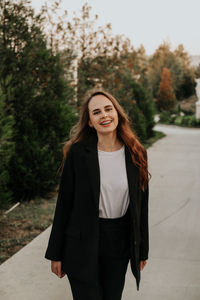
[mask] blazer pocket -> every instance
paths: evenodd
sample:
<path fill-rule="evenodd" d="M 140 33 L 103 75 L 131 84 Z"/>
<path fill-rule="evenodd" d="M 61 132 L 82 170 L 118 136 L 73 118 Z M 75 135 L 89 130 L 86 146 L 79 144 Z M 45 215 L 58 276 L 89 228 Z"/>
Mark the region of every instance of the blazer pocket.
<path fill-rule="evenodd" d="M 70 226 L 65 229 L 65 234 L 70 237 L 78 239 L 82 238 L 81 237 L 81 232 L 78 228 Z"/>

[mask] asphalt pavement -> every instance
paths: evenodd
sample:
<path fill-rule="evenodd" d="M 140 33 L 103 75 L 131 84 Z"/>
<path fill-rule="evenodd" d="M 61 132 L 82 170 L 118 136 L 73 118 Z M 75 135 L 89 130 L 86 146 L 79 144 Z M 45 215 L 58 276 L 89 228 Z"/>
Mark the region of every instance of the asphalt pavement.
<path fill-rule="evenodd" d="M 149 260 L 141 275 L 140 291 L 136 290 L 135 280 L 129 268 L 126 277 L 126 281 L 122 300 L 200 300 L 200 294 L 200 180 L 200 129 L 181 128 L 176 126 L 156 125 L 155 129 L 163 132 L 167 135 L 148 149 L 149 169 L 152 176 L 150 183 L 149 214 L 150 242 Z M 60 279 L 50 271 L 50 262 L 44 258 L 50 231 L 50 227 L 0 266 L 0 300 L 57 300 L 61 299 L 72 300 L 71 292 L 68 280 L 66 276 Z"/>

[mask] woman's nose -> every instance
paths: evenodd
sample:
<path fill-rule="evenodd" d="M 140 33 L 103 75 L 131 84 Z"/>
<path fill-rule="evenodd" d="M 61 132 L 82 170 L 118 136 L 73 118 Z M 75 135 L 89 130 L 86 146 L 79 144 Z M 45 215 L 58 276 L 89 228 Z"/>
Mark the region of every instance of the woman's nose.
<path fill-rule="evenodd" d="M 107 112 L 103 112 L 103 117 L 106 117 L 107 116 Z"/>

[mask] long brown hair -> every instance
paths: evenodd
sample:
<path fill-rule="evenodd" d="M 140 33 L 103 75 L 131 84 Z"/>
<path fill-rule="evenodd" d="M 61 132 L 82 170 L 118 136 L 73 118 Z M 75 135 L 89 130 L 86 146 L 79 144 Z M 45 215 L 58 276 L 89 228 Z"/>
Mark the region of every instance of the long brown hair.
<path fill-rule="evenodd" d="M 96 135 L 96 130 L 90 127 L 88 123 L 89 119 L 89 112 L 88 105 L 93 96 L 99 95 L 103 95 L 111 101 L 118 113 L 118 118 L 119 120 L 117 128 L 117 135 L 120 140 L 127 146 L 130 152 L 132 160 L 139 169 L 139 181 L 141 189 L 144 191 L 151 175 L 148 171 L 147 152 L 143 146 L 140 142 L 135 132 L 131 129 L 129 120 L 123 109 L 115 98 L 111 94 L 104 90 L 96 88 L 88 91 L 82 103 L 80 110 L 80 116 L 79 121 L 70 129 L 69 140 L 65 144 L 63 148 L 63 154 L 62 169 L 68 152 L 71 145 L 74 143 L 86 140 L 92 135 Z"/>

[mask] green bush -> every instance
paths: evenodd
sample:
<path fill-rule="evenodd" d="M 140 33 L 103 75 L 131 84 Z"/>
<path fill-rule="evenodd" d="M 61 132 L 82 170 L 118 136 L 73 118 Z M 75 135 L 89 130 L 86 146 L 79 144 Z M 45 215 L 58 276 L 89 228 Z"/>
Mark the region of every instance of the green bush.
<path fill-rule="evenodd" d="M 160 119 L 159 122 L 162 123 L 166 123 L 166 124 L 170 123 L 171 117 L 171 113 L 167 111 L 163 111 L 163 112 L 159 114 Z"/>
<path fill-rule="evenodd" d="M 71 108 L 67 106 L 68 107 L 62 107 L 62 111 L 52 111 L 52 115 L 49 121 L 44 128 L 40 127 L 41 123 L 45 124 L 44 114 L 38 112 L 38 117 L 41 121 L 37 123 L 30 119 L 25 119 L 23 123 L 24 127 L 23 133 L 20 137 L 18 132 L 18 142 L 16 142 L 16 147 L 15 152 L 10 161 L 10 172 L 11 176 L 10 185 L 16 200 L 27 200 L 39 196 L 44 197 L 46 193 L 50 191 L 54 187 L 57 182 L 58 178 L 56 178 L 57 171 L 61 161 L 61 151 L 62 147 L 61 142 L 67 139 L 69 130 L 76 119 Z"/>
<path fill-rule="evenodd" d="M 197 120 L 194 115 L 190 116 L 192 115 L 188 116 L 190 115 L 186 116 L 183 116 L 182 119 L 181 125 L 191 127 L 200 127 L 200 120 Z"/>
<path fill-rule="evenodd" d="M 144 114 L 133 101 L 132 104 L 129 110 L 127 113 L 129 117 L 132 129 L 136 132 L 138 137 L 139 137 L 140 141 L 143 142 L 147 139 L 147 129 L 146 120 Z"/>
<path fill-rule="evenodd" d="M 182 124 L 182 116 L 177 116 L 174 121 L 175 126 L 176 125 L 179 126 Z"/>
<path fill-rule="evenodd" d="M 140 114 L 143 118 L 144 129 L 146 133 L 146 136 L 144 140 L 147 138 L 152 136 L 152 131 L 154 124 L 154 118 L 153 118 L 155 110 L 154 109 L 154 105 L 152 97 L 150 95 L 144 87 L 139 83 L 135 81 L 133 81 L 133 94 L 139 109 L 140 110 Z M 142 121 L 140 120 L 139 120 L 140 122 Z"/>
<path fill-rule="evenodd" d="M 125 72 L 127 73 L 122 74 L 120 79 L 121 85 L 119 89 L 113 89 L 113 93 L 125 110 L 130 120 L 133 129 L 137 134 L 141 142 L 145 142 L 146 139 L 152 136 L 152 129 L 154 125 L 154 118 L 153 118 L 155 110 L 154 111 L 154 106 L 152 98 L 148 93 L 144 87 L 139 83 L 134 80 L 129 72 Z"/>
<path fill-rule="evenodd" d="M 170 124 L 174 124 L 178 126 L 195 127 L 200 127 L 200 120 L 197 120 L 195 116 L 193 115 L 186 115 L 182 116 L 173 114 L 171 116 L 170 112 L 165 111 L 160 114 L 160 118 L 159 123 Z"/>
<path fill-rule="evenodd" d="M 12 116 L 7 115 L 5 107 L 5 96 L 0 86 L 0 208 L 4 208 L 8 206 L 12 199 L 12 192 L 9 188 L 10 175 L 8 171 L 8 166 L 11 158 L 14 152 L 14 143 L 12 142 L 13 128 L 14 124 L 14 120 Z M 5 81 L 8 82 L 8 80 Z"/>
<path fill-rule="evenodd" d="M 6 1 L 6 8 L 5 10 L 0 0 L 0 8 L 3 12 L 0 16 L 0 56 L 1 60 L 0 69 L 0 81 L 2 84 L 2 90 L 5 96 L 6 117 L 13 119 L 14 125 L 12 129 L 11 141 L 15 147 L 13 152 L 6 160 L 6 173 L 2 172 L 4 180 L 4 192 L 9 191 L 12 195 L 14 201 L 28 200 L 37 196 L 42 197 L 56 185 L 57 181 L 56 174 L 61 161 L 62 152 L 61 151 L 62 145 L 60 143 L 67 139 L 70 128 L 76 120 L 75 113 L 68 104 L 69 100 L 73 98 L 74 91 L 67 80 L 64 76 L 63 66 L 60 60 L 60 56 L 54 53 L 51 49 L 47 48 L 46 40 L 40 29 L 40 16 L 34 16 L 34 12 L 28 5 L 28 1 L 21 1 L 17 3 L 10 1 Z M 6 80 L 7 76 L 11 76 L 11 79 L 7 85 Z"/>

